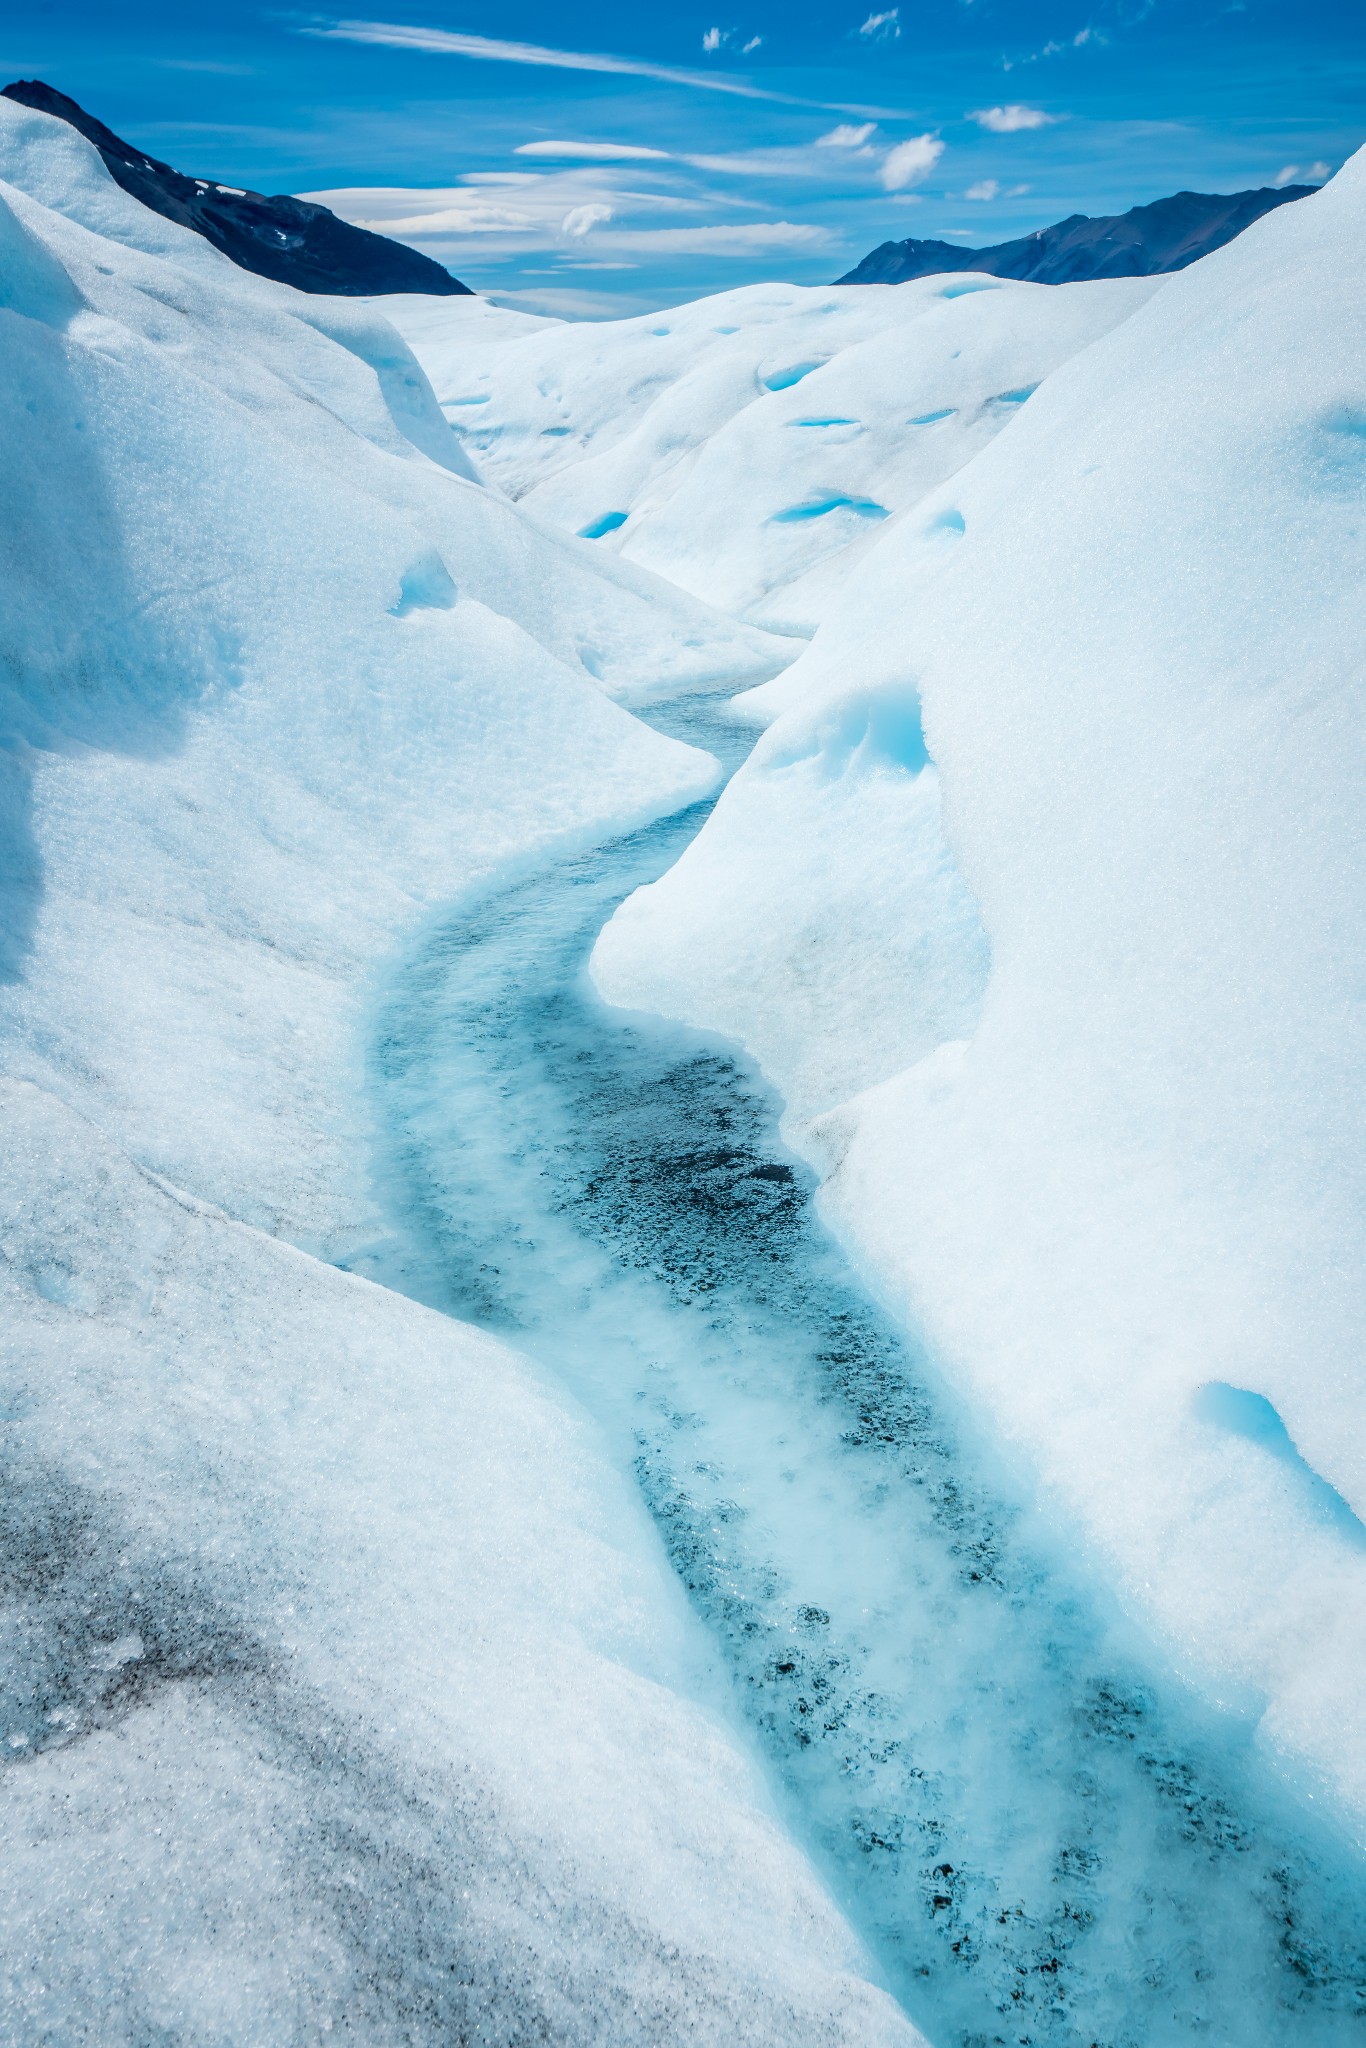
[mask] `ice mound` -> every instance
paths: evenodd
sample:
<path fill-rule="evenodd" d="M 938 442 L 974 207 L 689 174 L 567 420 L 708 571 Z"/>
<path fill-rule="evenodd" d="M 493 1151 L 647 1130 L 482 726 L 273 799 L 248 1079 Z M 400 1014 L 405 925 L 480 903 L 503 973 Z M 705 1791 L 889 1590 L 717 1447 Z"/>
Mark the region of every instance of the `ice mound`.
<path fill-rule="evenodd" d="M 594 956 L 598 983 L 613 1001 L 664 1008 L 745 1038 L 790 1097 L 795 1133 L 829 1168 L 825 1207 L 874 1278 L 1039 1479 L 1061 1533 L 1118 1585 L 1188 1677 L 1256 1726 L 1269 1756 L 1359 1832 L 1366 1821 L 1366 1451 L 1362 903 L 1366 791 L 1360 670 L 1366 620 L 1361 534 L 1366 473 L 1366 160 L 1358 156 L 1329 186 L 1195 265 L 1049 376 L 986 448 L 876 540 L 807 654 L 750 704 L 778 718 L 677 870 L 622 908 Z"/>
<path fill-rule="evenodd" d="M 7 101 L 0 103 L 0 1141 L 0 1408 L 6 1423 L 0 1517 L 5 1855 L 1 1993 L 16 2038 L 237 2042 L 458 2037 L 579 2041 L 914 2042 L 724 1727 L 704 1648 L 649 1530 L 592 1432 L 507 1349 L 306 1255 L 342 1256 L 382 1227 L 368 1183 L 365 1040 L 380 965 L 433 908 L 545 852 L 636 824 L 713 786 L 715 762 L 644 727 L 610 697 L 774 672 L 787 651 L 613 557 L 548 528 L 476 478 L 405 344 L 372 308 L 303 297 L 250 276 L 117 191 L 80 137 Z"/>
<path fill-rule="evenodd" d="M 811 633 L 885 519 L 904 512 L 963 465 L 1007 423 L 1042 379 L 1152 295 L 1158 280 L 1136 280 L 1062 288 L 937 278 L 877 291 L 770 285 L 741 288 L 656 315 L 594 325 L 535 322 L 473 302 L 395 301 L 391 315 L 421 359 L 446 414 L 482 467 L 525 505 L 743 618 L 782 632 Z"/>
<path fill-rule="evenodd" d="M 695 1626 L 631 1495 L 589 1427 L 505 1346 L 248 1229 L 147 1175 L 51 1095 L 0 1082 L 5 1395 L 0 1796 L 5 1835 L 0 1983 L 10 2039 L 103 2042 L 465 2039 L 649 2045 L 664 2041 L 915 2045 L 918 2036 L 865 1977 L 859 1951 L 716 1719 L 682 1695 L 707 1693 Z"/>
<path fill-rule="evenodd" d="M 11 1067 L 83 1106 L 148 1164 L 253 1222 L 332 1251 L 375 1228 L 361 1173 L 355 1063 L 365 968 L 429 904 L 550 840 L 630 823 L 708 787 L 714 767 L 621 714 L 606 696 L 774 672 L 788 651 L 631 566 L 548 529 L 475 480 L 416 363 L 394 331 L 368 306 L 304 296 L 253 277 L 117 190 L 89 146 L 62 123 L 6 102 L 0 112 L 0 174 L 29 181 L 51 205 L 8 183 L 0 189 L 6 307 L 0 377 L 0 489 L 6 509 L 0 577 L 0 676 L 6 732 L 0 829 L 10 881 L 0 902 L 0 1021 Z"/>

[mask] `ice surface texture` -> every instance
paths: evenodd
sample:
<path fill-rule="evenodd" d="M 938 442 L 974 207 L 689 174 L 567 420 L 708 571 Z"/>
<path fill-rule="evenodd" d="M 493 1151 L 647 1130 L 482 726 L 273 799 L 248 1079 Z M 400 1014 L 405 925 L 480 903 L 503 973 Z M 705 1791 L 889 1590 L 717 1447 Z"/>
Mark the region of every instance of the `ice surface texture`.
<path fill-rule="evenodd" d="M 706 786 L 712 769 L 617 712 L 604 694 L 773 671 L 787 652 L 613 557 L 546 529 L 473 479 L 417 365 L 390 327 L 365 305 L 299 296 L 241 273 L 198 238 L 138 206 L 107 179 L 88 145 L 63 124 L 4 102 L 0 168 L 39 189 L 50 208 L 11 188 L 0 211 L 8 293 L 0 465 L 5 519 L 0 659 L 7 728 L 3 830 L 14 881 L 3 902 L 3 1010 L 31 1077 L 78 1100 L 159 1170 L 254 1222 L 323 1248 L 370 1229 L 361 1182 L 352 1028 L 356 979 L 396 926 L 530 844 L 640 817 Z"/>
<path fill-rule="evenodd" d="M 743 1058 L 715 1039 L 600 1005 L 581 968 L 612 902 L 670 866 L 702 820 L 700 807 L 554 864 L 432 923 L 392 981 L 376 1035 L 376 1070 L 392 1133 L 387 1185 L 413 1230 L 401 1283 L 526 1345 L 598 1413 L 621 1470 L 632 1468 L 684 1587 L 715 1638 L 799 1833 L 816 1845 L 915 2020 L 941 2048 L 983 2042 L 1117 2048 L 1344 2048 L 1366 2025 L 1366 1885 L 1357 1859 L 1271 1782 L 1246 1726 L 1204 1711 L 1149 1653 L 1036 1514 L 917 1346 L 865 1296 L 811 1209 L 812 1177 L 779 1141 L 774 1098 Z M 727 757 L 736 732 L 695 697 L 648 714 Z M 886 738 L 911 757 L 910 723 Z"/>
<path fill-rule="evenodd" d="M 752 700 L 757 715 L 782 712 L 680 866 L 621 910 L 597 947 L 603 991 L 742 1036 L 790 1099 L 792 1136 L 826 1167 L 825 1211 L 1009 1444 L 1183 1671 L 1249 1724 L 1289 1777 L 1359 1832 L 1366 1819 L 1366 1431 L 1363 1093 L 1363 580 L 1366 159 L 1354 159 L 1321 194 L 1276 212 L 1185 273 L 1047 378 L 988 447 L 876 539 L 806 656 Z M 1212 1383 L 1268 1404 L 1296 1455 L 1210 1410 Z M 913 773 L 877 726 L 921 706 L 930 765 Z M 965 318 L 1010 302 L 980 295 L 953 308 Z"/>
<path fill-rule="evenodd" d="M 782 632 L 810 633 L 822 618 L 883 515 L 903 513 L 986 445 L 1038 380 L 1141 303 L 1155 287 L 1142 279 L 1076 289 L 935 279 L 879 292 L 772 285 L 748 287 L 672 310 L 664 327 L 655 316 L 596 324 L 530 323 L 512 314 L 501 331 L 482 302 L 383 301 L 420 358 L 448 415 L 481 465 L 525 504 L 575 532 L 614 536 L 609 546 L 738 615 Z M 949 422 L 933 436 L 904 433 L 911 416 Z"/>
<path fill-rule="evenodd" d="M 0 1363 L 4 1862 L 0 1990 L 8 2039 L 62 2043 L 386 2041 L 912 2043 L 723 1720 L 703 1638 L 595 1433 L 511 1351 L 306 1255 L 353 1250 L 384 1227 L 369 1183 L 363 1045 L 370 982 L 401 935 L 478 878 L 634 824 L 713 786 L 714 762 L 632 720 L 610 695 L 775 670 L 787 651 L 594 546 L 554 532 L 475 478 L 413 357 L 377 313 L 258 281 L 114 188 L 88 145 L 58 122 L 0 103 L 0 1044 L 3 1048 Z"/>
<path fill-rule="evenodd" d="M 894 2006 L 858 1975 L 858 1951 L 716 1721 L 679 1695 L 706 1688 L 681 1600 L 594 1433 L 505 1346 L 249 1230 L 155 1182 L 51 1095 L 1 1083 L 5 1440 L 0 1497 L 3 1738 L 0 1993 L 9 2041 L 259 2043 L 318 2041 L 656 2044 L 664 2040 L 915 2044 Z"/>

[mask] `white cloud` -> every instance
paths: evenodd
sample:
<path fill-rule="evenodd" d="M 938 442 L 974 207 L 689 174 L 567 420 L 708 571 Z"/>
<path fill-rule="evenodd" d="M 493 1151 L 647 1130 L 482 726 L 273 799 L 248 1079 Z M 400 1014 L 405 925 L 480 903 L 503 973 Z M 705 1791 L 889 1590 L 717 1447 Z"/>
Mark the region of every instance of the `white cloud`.
<path fill-rule="evenodd" d="M 710 209 L 739 203 L 747 210 L 739 219 L 698 225 L 671 224 L 698 220 L 699 195 L 636 190 L 626 185 L 614 167 L 589 163 L 539 171 L 471 174 L 461 185 L 441 188 L 353 188 L 317 195 L 341 217 L 425 248 L 446 262 L 474 261 L 486 272 L 490 264 L 515 261 L 528 276 L 527 261 L 540 252 L 553 260 L 553 275 L 566 262 L 629 260 L 671 256 L 753 257 L 766 251 L 825 249 L 838 240 L 825 226 L 750 218 L 747 204 L 710 194 L 700 201 Z"/>
<path fill-rule="evenodd" d="M 572 238 L 581 238 L 589 233 L 592 229 L 613 219 L 613 208 L 602 202 L 592 202 L 575 207 L 566 213 L 561 224 L 561 232 Z"/>
<path fill-rule="evenodd" d="M 1003 134 L 1038 129 L 1056 122 L 1060 117 L 1030 106 L 1018 103 L 1012 103 L 972 111 L 967 117 L 981 127 L 994 133 Z"/>
<path fill-rule="evenodd" d="M 842 123 L 816 139 L 816 147 L 848 149 L 862 148 L 868 143 L 876 128 L 876 123 L 870 121 L 861 125 Z"/>
<path fill-rule="evenodd" d="M 616 55 L 587 53 L 419 26 L 347 19 L 333 22 L 300 22 L 296 27 L 297 34 L 472 59 L 618 75 L 636 76 L 749 98 L 793 105 L 816 104 L 714 74 L 694 72 Z"/>
<path fill-rule="evenodd" d="M 478 236 L 481 248 L 492 237 L 502 237 L 525 252 L 529 243 L 552 250 L 567 232 L 576 239 L 625 208 L 677 214 L 692 211 L 696 202 L 665 193 L 637 193 L 615 186 L 609 173 L 590 165 L 551 172 L 471 173 L 460 185 L 441 188 L 350 188 L 331 192 L 317 200 L 348 221 L 406 240 L 446 242 Z"/>
<path fill-rule="evenodd" d="M 1066 40 L 1050 39 L 1039 50 L 1017 58 L 1002 58 L 1002 68 L 1008 72 L 1020 65 L 1028 65 L 1062 54 L 1069 48 L 1083 48 L 1089 45 L 1098 48 L 1108 47 L 1110 39 L 1106 33 L 1089 23 Z M 1146 6 L 1143 13 L 1150 11 Z"/>
<path fill-rule="evenodd" d="M 1272 181 L 1274 186 L 1278 188 L 1297 182 L 1316 184 L 1324 182 L 1331 174 L 1330 165 L 1320 160 L 1305 166 L 1291 164 L 1283 166 Z"/>
<path fill-rule="evenodd" d="M 483 293 L 491 305 L 574 321 L 615 319 L 636 313 L 658 310 L 658 298 L 656 294 L 612 293 L 560 286 L 536 289 Z M 636 269 L 636 265 L 621 265 L 621 269 Z"/>
<path fill-rule="evenodd" d="M 388 236 L 406 240 L 423 237 L 438 238 L 456 235 L 507 233 L 525 233 L 541 225 L 535 215 L 508 208 L 494 207 L 474 194 L 456 196 L 456 203 L 446 206 L 433 206 L 415 214 L 384 214 L 368 217 L 362 211 L 343 214 L 355 225 Z M 341 211 L 335 203 L 330 210 Z"/>
<path fill-rule="evenodd" d="M 888 152 L 880 170 L 880 181 L 888 192 L 899 191 L 916 182 L 931 171 L 944 152 L 945 144 L 932 134 L 926 133 L 898 144 Z"/>
<path fill-rule="evenodd" d="M 986 179 L 977 182 L 967 188 L 962 197 L 969 201 L 991 202 L 999 195 L 1001 188 L 999 182 L 994 179 Z"/>
<path fill-rule="evenodd" d="M 739 32 L 733 29 L 724 29 L 714 25 L 705 31 L 702 40 L 702 49 L 709 54 L 714 54 L 728 45 L 737 49 L 739 55 L 748 55 L 762 46 L 764 38 L 759 34 L 754 34 L 745 42 L 737 45 L 736 39 Z"/>
<path fill-rule="evenodd" d="M 563 160 L 579 160 L 608 162 L 642 160 L 671 160 L 669 152 L 643 146 L 607 142 L 546 140 L 517 145 L 513 153 L 522 156 Z"/>
<path fill-rule="evenodd" d="M 890 10 L 870 14 L 856 32 L 860 37 L 872 41 L 884 41 L 900 37 L 899 6 L 894 6 Z"/>
<path fill-rule="evenodd" d="M 763 223 L 733 223 L 695 227 L 616 231 L 605 239 L 612 248 L 635 253 L 684 254 L 688 253 L 742 256 L 770 248 L 825 246 L 833 239 L 830 230 L 816 224 L 780 221 Z"/>

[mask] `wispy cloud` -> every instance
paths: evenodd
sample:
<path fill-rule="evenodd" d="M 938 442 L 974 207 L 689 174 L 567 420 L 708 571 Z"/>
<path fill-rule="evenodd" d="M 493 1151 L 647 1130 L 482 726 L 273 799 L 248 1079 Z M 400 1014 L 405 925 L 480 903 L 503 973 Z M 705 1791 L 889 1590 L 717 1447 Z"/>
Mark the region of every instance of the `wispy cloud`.
<path fill-rule="evenodd" d="M 575 160 L 609 162 L 644 160 L 670 161 L 670 152 L 644 146 L 603 141 L 565 141 L 543 140 L 517 145 L 513 153 L 519 156 L 567 161 Z"/>
<path fill-rule="evenodd" d="M 1038 129 L 1055 123 L 1063 117 L 1020 103 L 1011 103 L 972 111 L 967 117 L 985 130 L 999 134 L 1005 134 Z"/>
<path fill-rule="evenodd" d="M 666 253 L 746 256 L 763 250 L 787 248 L 813 248 L 828 245 L 834 238 L 829 229 L 814 223 L 773 222 L 733 223 L 685 228 L 665 228 L 615 232 L 608 239 L 612 248 L 640 253 Z"/>
<path fill-rule="evenodd" d="M 608 223 L 613 217 L 612 206 L 599 202 L 592 202 L 572 209 L 565 215 L 561 224 L 561 232 L 572 238 L 582 238 L 596 227 Z"/>
<path fill-rule="evenodd" d="M 705 31 L 702 38 L 703 53 L 714 54 L 727 47 L 737 50 L 740 55 L 748 55 L 762 46 L 764 39 L 761 34 L 754 34 L 742 43 L 739 39 L 740 31 L 733 29 L 724 29 L 719 26 L 712 26 Z"/>
<path fill-rule="evenodd" d="M 870 41 L 887 41 L 900 37 L 899 7 L 894 7 L 889 10 L 870 14 L 856 31 L 860 38 Z"/>
<path fill-rule="evenodd" d="M 612 75 L 632 76 L 759 101 L 821 110 L 899 118 L 895 109 L 866 108 L 800 98 L 714 72 L 699 72 L 608 53 L 580 52 L 417 25 L 345 19 L 334 21 L 294 21 L 294 32 L 310 37 L 401 49 L 422 53 Z M 758 47 L 763 38 L 755 37 L 741 49 L 741 54 Z"/>
<path fill-rule="evenodd" d="M 1027 65 L 1061 54 L 1070 49 L 1080 49 L 1088 47 L 1105 48 L 1109 46 L 1110 37 L 1093 24 L 1086 24 L 1069 38 L 1049 40 L 1038 50 L 1021 57 L 1002 59 L 1002 68 L 1008 72 L 1020 64 Z M 1142 19 L 1146 9 L 1135 19 Z"/>
<path fill-rule="evenodd" d="M 446 259 L 464 244 L 481 264 L 540 251 L 568 262 L 571 250 L 591 251 L 594 262 L 674 255 L 753 256 L 768 251 L 821 249 L 836 239 L 823 225 L 782 220 L 745 220 L 669 226 L 667 216 L 697 211 L 698 198 L 630 190 L 604 184 L 605 173 L 587 167 L 563 172 L 484 174 L 459 186 L 433 189 L 353 188 L 311 195 L 350 222 L 430 248 Z"/>
<path fill-rule="evenodd" d="M 1331 176 L 1331 168 L 1327 162 L 1319 160 L 1305 166 L 1290 164 L 1283 166 L 1271 182 L 1278 188 L 1297 182 L 1319 185 Z"/>
<path fill-rule="evenodd" d="M 1001 190 L 999 181 L 992 179 L 985 179 L 977 182 L 967 188 L 963 195 L 965 200 L 977 202 L 990 202 L 997 198 Z"/>
<path fill-rule="evenodd" d="M 241 77 L 253 76 L 251 66 L 237 63 L 164 57 L 153 60 L 158 68 L 194 73 Z"/>
<path fill-rule="evenodd" d="M 856 126 L 848 123 L 841 124 L 816 139 L 816 147 L 852 150 L 865 147 L 875 131 L 876 123 L 870 121 Z"/>
<path fill-rule="evenodd" d="M 808 103 L 734 79 L 606 53 L 582 52 L 413 25 L 341 19 L 331 23 L 298 23 L 297 32 L 308 36 L 481 60 L 615 75 L 636 76 L 742 97 L 799 105 Z"/>
<path fill-rule="evenodd" d="M 897 192 L 917 182 L 932 170 L 944 152 L 945 144 L 932 134 L 926 133 L 902 142 L 890 150 L 884 160 L 879 174 L 884 190 Z"/>

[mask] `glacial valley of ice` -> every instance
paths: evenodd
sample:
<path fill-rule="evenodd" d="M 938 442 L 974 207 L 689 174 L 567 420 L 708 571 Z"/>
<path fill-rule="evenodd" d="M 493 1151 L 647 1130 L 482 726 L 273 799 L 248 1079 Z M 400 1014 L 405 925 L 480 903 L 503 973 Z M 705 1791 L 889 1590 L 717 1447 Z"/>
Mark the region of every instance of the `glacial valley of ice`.
<path fill-rule="evenodd" d="M 1049 288 L 960 275 L 889 288 L 753 286 L 626 322 L 562 324 L 468 298 L 329 301 L 256 279 L 128 197 L 61 122 L 0 100 L 0 1415 L 0 2038 L 22 2044 L 363 2042 L 873 2044 L 1334 2044 L 1366 2041 L 1366 1381 L 1362 1372 L 1362 530 L 1366 443 L 1362 161 L 1176 277 Z M 780 1343 L 748 1384 L 723 1349 L 757 1300 L 677 1268 L 654 1290 L 640 1207 L 615 1253 L 571 1227 L 640 1199 L 621 1163 L 651 1106 L 623 1093 L 600 1172 L 574 1166 L 557 1123 L 602 1024 L 630 1090 L 676 1026 L 718 1131 L 689 1227 L 741 1159 L 752 1251 L 814 1173 L 823 1241 L 924 1366 L 944 1565 L 925 1563 L 913 1618 L 875 1578 L 881 1530 L 919 1526 L 822 1390 L 783 1419 Z M 784 1588 L 680 1564 L 681 1492 L 654 1485 L 668 1440 L 720 1531 L 772 1526 L 833 1593 L 794 1607 L 793 1644 L 815 1641 L 868 1558 L 867 1682 L 831 1652 L 783 1763 L 768 1702 L 819 1661 L 731 1653 Z M 1126 1704 L 1088 1676 L 1091 1728 L 1069 1765 L 1067 1688 L 972 1664 L 1024 1637 L 1057 1583 L 1056 1645 L 1121 1642 L 1143 1681 Z M 1042 1857 L 1039 1814 L 1065 1796 L 1074 1833 L 1120 1782 L 1147 1788 L 1122 1878 L 1161 1955 L 1100 1912 L 1097 1846 Z M 453 1313 L 436 1269 L 453 1218 L 532 1188 Z M 857 1726 L 881 1773 L 919 1785 L 921 1841 L 840 1803 Z M 508 980 L 553 952 L 542 878 L 598 921 L 544 1007 Z M 1029 1534 L 1016 1578 L 970 1530 L 979 1481 Z M 709 1320 L 715 1411 L 663 1399 L 696 1364 L 673 1299 Z M 433 1148 L 428 1205 L 398 1199 L 398 1129 Z M 736 1135 L 768 1088 L 783 1114 L 758 1165 Z M 936 1848 L 960 1800 L 975 1873 Z M 1215 1797 L 1182 1758 L 1237 1756 Z M 616 906 L 597 861 L 614 845 L 634 886 Z M 924 1696 L 894 1728 L 889 1669 Z M 1246 2002 L 1207 1987 L 1216 1964 L 1251 1985 Z M 997 1619 L 963 1634 L 981 1580 Z"/>

